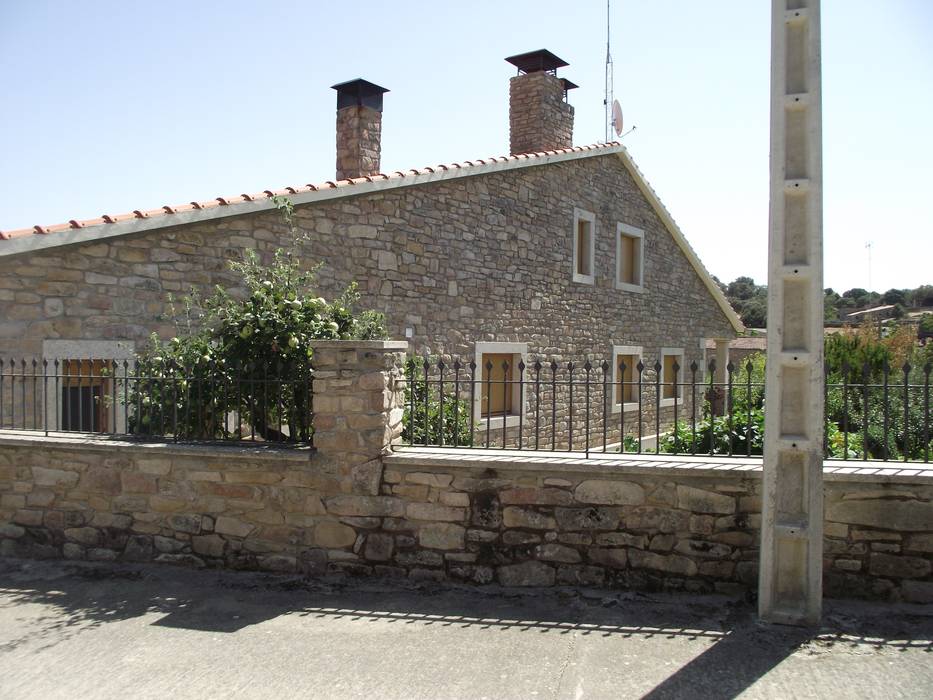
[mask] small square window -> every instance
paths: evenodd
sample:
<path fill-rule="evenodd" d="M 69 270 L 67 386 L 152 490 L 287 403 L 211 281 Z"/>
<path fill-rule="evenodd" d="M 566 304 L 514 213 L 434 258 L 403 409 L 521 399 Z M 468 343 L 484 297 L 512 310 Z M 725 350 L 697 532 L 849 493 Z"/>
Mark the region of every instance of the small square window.
<path fill-rule="evenodd" d="M 644 256 L 643 254 L 644 234 L 642 230 L 620 223 L 617 227 L 616 256 L 616 288 L 628 291 L 643 291 Z"/>
<path fill-rule="evenodd" d="M 579 283 L 594 284 L 595 278 L 594 265 L 595 247 L 595 215 L 590 212 L 575 208 L 574 213 L 573 244 L 573 281 Z"/>

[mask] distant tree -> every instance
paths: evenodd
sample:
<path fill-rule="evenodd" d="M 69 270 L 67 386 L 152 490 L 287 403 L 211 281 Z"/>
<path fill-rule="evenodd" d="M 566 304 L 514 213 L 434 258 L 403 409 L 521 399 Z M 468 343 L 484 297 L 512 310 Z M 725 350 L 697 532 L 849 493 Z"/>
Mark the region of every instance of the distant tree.
<path fill-rule="evenodd" d="M 861 299 L 868 297 L 869 293 L 868 291 L 862 288 L 853 288 L 844 292 L 842 295 L 843 298 L 856 300 Z"/>
<path fill-rule="evenodd" d="M 753 279 L 749 277 L 742 276 L 727 285 L 726 292 L 727 296 L 731 299 L 745 300 L 752 298 L 760 288 L 756 285 Z"/>
<path fill-rule="evenodd" d="M 933 307 L 933 285 L 921 285 L 907 294 L 907 305 L 913 307 Z"/>
<path fill-rule="evenodd" d="M 881 297 L 881 302 L 886 305 L 891 304 L 905 304 L 908 290 L 905 290 L 892 288 L 885 292 Z"/>
<path fill-rule="evenodd" d="M 824 322 L 831 323 L 839 322 L 839 311 L 838 306 L 840 298 L 832 288 L 827 288 L 824 292 Z"/>
<path fill-rule="evenodd" d="M 740 314 L 743 324 L 748 327 L 763 328 L 767 326 L 767 300 L 766 296 L 759 296 L 748 300 L 744 303 Z"/>

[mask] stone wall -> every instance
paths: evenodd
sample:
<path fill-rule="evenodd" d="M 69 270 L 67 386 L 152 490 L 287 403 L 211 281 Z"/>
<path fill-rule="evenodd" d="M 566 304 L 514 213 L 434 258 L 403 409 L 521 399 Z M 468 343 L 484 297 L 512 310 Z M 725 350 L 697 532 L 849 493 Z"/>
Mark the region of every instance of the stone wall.
<path fill-rule="evenodd" d="M 756 590 L 760 510 L 760 473 L 743 465 L 733 471 L 653 467 L 649 458 L 623 465 L 596 460 L 490 456 L 474 459 L 403 452 L 386 458 L 376 471 L 366 461 L 344 469 L 319 454 L 304 452 L 43 441 L 4 437 L 0 453 L 0 553 L 5 556 L 60 557 L 99 560 L 148 561 L 321 574 L 331 572 L 515 585 L 571 585 L 744 594 Z M 824 554 L 826 595 L 933 603 L 933 477 L 898 482 L 880 477 L 857 479 L 827 476 Z"/>
<path fill-rule="evenodd" d="M 160 562 L 322 574 L 332 572 L 517 585 L 566 584 L 740 594 L 756 590 L 761 498 L 760 460 L 689 458 L 688 462 L 657 456 L 593 456 L 503 452 L 390 450 L 400 437 L 405 378 L 400 374 L 406 343 L 321 341 L 314 346 L 318 366 L 314 403 L 315 448 L 286 450 L 254 445 L 200 446 L 122 443 L 114 440 L 0 435 L 0 555 Z M 825 478 L 825 583 L 827 594 L 933 602 L 933 471 L 858 464 L 830 469 Z"/>

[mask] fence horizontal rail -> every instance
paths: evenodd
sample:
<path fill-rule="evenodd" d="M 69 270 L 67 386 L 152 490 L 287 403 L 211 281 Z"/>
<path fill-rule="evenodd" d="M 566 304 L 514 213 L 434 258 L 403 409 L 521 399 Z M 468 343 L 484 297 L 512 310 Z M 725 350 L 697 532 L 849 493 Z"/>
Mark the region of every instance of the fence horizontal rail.
<path fill-rule="evenodd" d="M 313 440 L 313 372 L 284 376 L 266 368 L 232 367 L 216 362 L 201 362 L 186 366 L 170 363 L 102 359 L 36 360 L 0 360 L 0 429 L 47 433 L 95 433 L 115 436 L 193 442 L 265 442 L 310 444 Z"/>
<path fill-rule="evenodd" d="M 678 361 L 633 362 L 585 359 L 579 362 L 544 358 L 462 362 L 459 358 L 411 356 L 406 365 L 407 385 L 403 440 L 408 445 L 473 448 L 618 453 L 665 453 L 679 455 L 750 456 L 762 454 L 764 437 L 764 363 L 728 363 L 720 374 L 713 359 L 704 368 L 696 360 L 683 368 Z M 826 459 L 930 461 L 930 365 L 920 368 L 903 365 L 899 381 L 893 381 L 891 368 L 885 365 L 879 382 L 869 381 L 869 368 L 865 368 L 862 383 L 850 382 L 850 368 L 844 365 L 841 382 L 825 382 L 826 415 L 823 428 Z"/>

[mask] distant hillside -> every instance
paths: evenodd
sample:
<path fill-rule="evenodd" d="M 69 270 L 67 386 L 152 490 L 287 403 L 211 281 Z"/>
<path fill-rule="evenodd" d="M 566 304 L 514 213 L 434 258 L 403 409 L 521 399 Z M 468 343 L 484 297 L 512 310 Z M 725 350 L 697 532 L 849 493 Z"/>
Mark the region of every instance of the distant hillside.
<path fill-rule="evenodd" d="M 847 314 L 876 306 L 887 304 L 895 305 L 894 316 L 899 318 L 909 309 L 933 308 L 933 285 L 922 285 L 914 289 L 891 289 L 882 294 L 859 288 L 849 289 L 840 295 L 831 288 L 824 289 L 824 318 L 827 326 L 841 325 Z M 757 285 L 752 278 L 741 276 L 726 285 L 714 277 L 731 304 L 747 327 L 760 328 L 767 328 L 767 285 Z"/>

